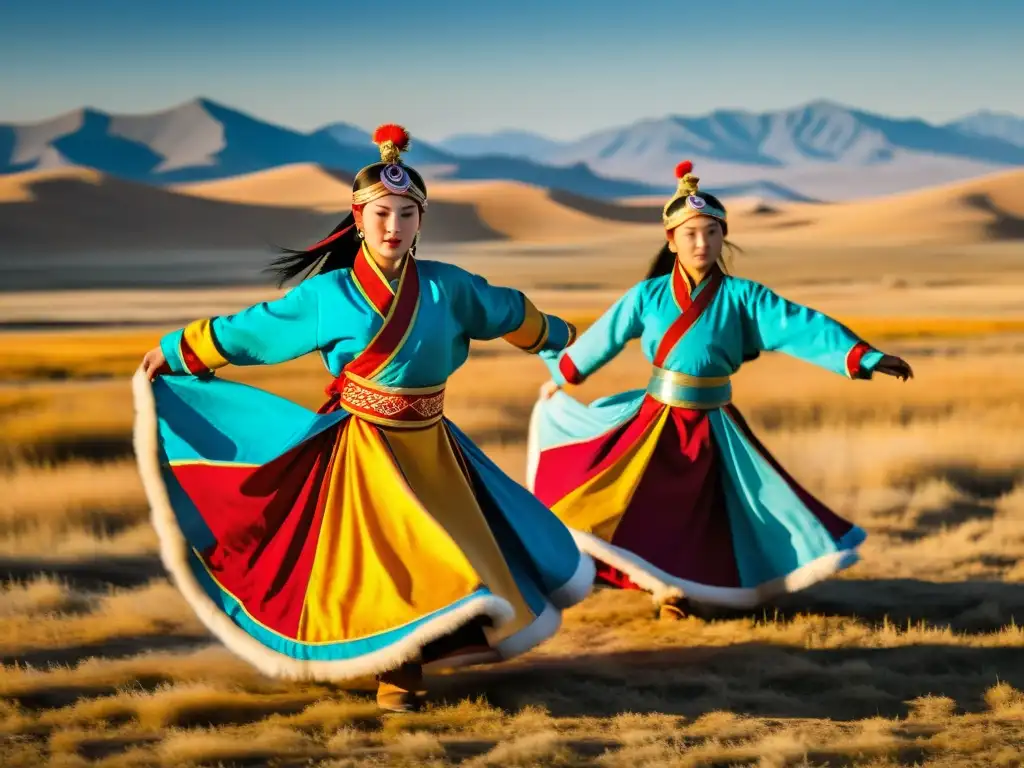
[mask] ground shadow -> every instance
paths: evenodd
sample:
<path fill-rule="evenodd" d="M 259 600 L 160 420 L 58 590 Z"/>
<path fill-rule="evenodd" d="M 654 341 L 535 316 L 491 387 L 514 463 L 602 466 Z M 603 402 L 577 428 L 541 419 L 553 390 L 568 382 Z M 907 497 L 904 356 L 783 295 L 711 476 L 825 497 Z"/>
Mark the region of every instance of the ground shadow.
<path fill-rule="evenodd" d="M 991 520 L 996 513 L 993 505 L 973 500 L 958 500 L 938 509 L 929 510 L 919 513 L 910 529 L 897 529 L 888 531 L 889 535 L 904 541 L 917 541 L 928 538 L 946 529 L 956 527 L 972 521 Z"/>
<path fill-rule="evenodd" d="M 157 555 L 138 555 L 134 556 L 107 556 L 100 559 L 70 560 L 52 560 L 40 558 L 0 558 L 0 579 L 7 581 L 27 581 L 39 576 L 53 577 L 78 590 L 104 590 L 111 586 L 118 587 L 136 587 L 167 575 Z"/>
<path fill-rule="evenodd" d="M 742 611 L 715 611 L 708 617 L 712 620 L 729 620 L 737 618 L 751 618 L 757 620 L 788 620 L 800 615 L 816 614 L 821 616 L 854 618 L 874 624 L 891 624 L 898 628 L 920 623 L 968 634 L 989 633 L 1010 625 L 1024 623 L 1024 584 L 979 580 L 956 582 L 935 582 L 913 579 L 832 579 L 798 593 L 773 600 L 757 609 Z"/>
<path fill-rule="evenodd" d="M 66 436 L 57 435 L 44 439 L 39 439 L 29 446 L 18 445 L 12 450 L 0 444 L 0 468 L 9 469 L 19 464 L 63 464 L 74 460 L 111 461 L 131 457 L 133 453 L 132 439 L 130 435 L 90 436 Z"/>
<path fill-rule="evenodd" d="M 615 652 L 524 661 L 428 678 L 432 700 L 443 704 L 484 695 L 490 704 L 509 710 L 543 705 L 556 717 L 606 717 L 621 713 L 657 713 L 694 717 L 717 710 L 762 717 L 852 719 L 906 716 L 912 699 L 928 695 L 952 697 L 962 712 L 985 709 L 984 692 L 1001 681 L 1018 688 L 1024 687 L 1024 658 L 1018 649 L 928 645 L 881 649 L 851 648 L 817 650 L 753 643 L 726 646 Z"/>
<path fill-rule="evenodd" d="M 1024 477 L 1024 472 L 1020 469 L 1005 471 L 980 471 L 975 467 L 951 464 L 936 466 L 934 473 L 946 479 L 955 487 L 962 492 L 980 499 L 992 501 L 1010 492 Z"/>
<path fill-rule="evenodd" d="M 938 507 L 919 511 L 909 524 L 901 520 L 898 525 L 875 524 L 871 531 L 904 542 L 913 542 L 922 540 L 972 521 L 991 521 L 996 514 L 996 500 L 1010 492 L 1024 477 L 1024 473 L 1019 469 L 989 471 L 963 465 L 942 463 L 927 466 L 913 476 L 905 479 L 902 484 L 909 489 L 919 485 L 928 480 L 941 480 L 946 482 L 958 492 L 959 496 Z M 1004 565 L 1014 565 L 1016 558 L 1011 558 Z"/>
<path fill-rule="evenodd" d="M 26 665 L 38 668 L 44 668 L 56 665 L 74 666 L 88 659 L 100 657 L 106 660 L 127 658 L 154 651 L 173 652 L 188 652 L 211 644 L 216 641 L 209 637 L 200 637 L 173 634 L 171 635 L 143 635 L 132 637 L 115 637 L 102 640 L 95 643 L 27 651 L 0 656 L 0 665 Z"/>

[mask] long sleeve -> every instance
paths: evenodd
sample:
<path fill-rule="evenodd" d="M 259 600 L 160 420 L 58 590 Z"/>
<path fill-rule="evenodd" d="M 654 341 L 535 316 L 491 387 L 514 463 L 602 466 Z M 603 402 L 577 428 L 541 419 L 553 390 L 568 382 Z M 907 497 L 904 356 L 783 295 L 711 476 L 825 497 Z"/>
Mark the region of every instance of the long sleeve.
<path fill-rule="evenodd" d="M 745 357 L 761 351 L 779 351 L 849 378 L 870 379 L 874 369 L 884 355 L 865 342 L 844 325 L 818 311 L 785 299 L 763 285 L 750 282 L 750 291 L 743 305 Z"/>
<path fill-rule="evenodd" d="M 484 277 L 459 269 L 455 289 L 451 293 L 453 313 L 471 339 L 490 340 L 501 338 L 520 349 L 532 354 L 563 349 L 575 339 L 575 329 L 573 325 L 554 315 L 543 313 L 520 291 L 512 288 L 491 285 Z"/>
<path fill-rule="evenodd" d="M 641 283 L 633 287 L 617 301 L 567 349 L 560 354 L 542 353 L 541 357 L 548 367 L 554 381 L 560 386 L 580 383 L 614 358 L 630 340 L 640 337 L 643 331 Z"/>
<path fill-rule="evenodd" d="M 317 277 L 300 284 L 280 299 L 251 306 L 235 314 L 197 320 L 163 337 L 160 344 L 172 373 L 204 374 L 229 364 L 243 366 L 282 363 L 318 349 L 318 338 L 320 306 Z"/>

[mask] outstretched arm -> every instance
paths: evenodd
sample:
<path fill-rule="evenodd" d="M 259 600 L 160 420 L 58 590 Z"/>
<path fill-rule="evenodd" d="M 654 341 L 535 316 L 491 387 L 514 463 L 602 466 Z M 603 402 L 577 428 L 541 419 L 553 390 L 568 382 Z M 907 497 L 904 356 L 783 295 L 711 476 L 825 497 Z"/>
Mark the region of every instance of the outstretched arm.
<path fill-rule="evenodd" d="M 528 353 L 556 352 L 574 342 L 576 331 L 572 324 L 554 315 L 543 313 L 520 291 L 512 288 L 491 285 L 481 276 L 458 269 L 455 288 L 451 292 L 453 311 L 469 338 L 479 340 L 491 340 L 499 338 Z"/>
<path fill-rule="evenodd" d="M 899 358 L 885 354 L 861 339 L 847 327 L 818 311 L 785 299 L 763 285 L 752 283 L 744 305 L 744 330 L 745 354 L 750 355 L 762 351 L 779 351 L 852 379 L 870 379 L 876 371 L 906 379 L 913 375 L 910 366 Z"/>
<path fill-rule="evenodd" d="M 180 374 L 204 374 L 229 364 L 242 366 L 280 363 L 302 356 L 318 348 L 320 302 L 315 279 L 300 284 L 279 300 L 256 304 L 235 314 L 197 320 L 161 338 L 160 347 L 170 372 Z"/>
<path fill-rule="evenodd" d="M 579 384 L 615 357 L 630 340 L 640 337 L 643 331 L 641 300 L 641 283 L 632 288 L 617 301 L 567 349 L 559 353 L 542 353 L 541 356 L 548 368 L 556 385 L 560 387 L 567 383 Z"/>

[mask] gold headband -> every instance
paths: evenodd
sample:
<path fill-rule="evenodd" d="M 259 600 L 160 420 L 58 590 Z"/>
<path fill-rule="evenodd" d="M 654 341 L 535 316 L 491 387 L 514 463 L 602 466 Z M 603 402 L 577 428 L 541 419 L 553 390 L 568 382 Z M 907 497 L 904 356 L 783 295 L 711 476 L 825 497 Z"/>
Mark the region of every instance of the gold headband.
<path fill-rule="evenodd" d="M 354 191 L 352 197 L 352 205 L 363 205 L 390 194 L 408 197 L 425 209 L 427 205 L 427 193 L 414 182 L 408 168 L 400 161 L 401 153 L 409 148 L 410 139 L 407 131 L 399 125 L 387 124 L 378 127 L 374 132 L 372 140 L 378 146 L 383 166 L 380 170 L 380 181 L 362 189 Z M 361 174 L 372 166 L 368 166 L 359 172 Z"/>
<path fill-rule="evenodd" d="M 386 186 L 384 182 L 378 182 L 372 185 L 353 192 L 352 197 L 352 205 L 365 205 L 372 201 L 388 195 L 396 195 L 408 197 L 418 203 L 425 210 L 427 206 L 427 194 L 411 181 L 409 185 L 403 192 L 397 192 Z"/>
<path fill-rule="evenodd" d="M 698 186 L 699 178 L 687 170 L 681 177 L 676 191 L 663 208 L 663 224 L 666 230 L 670 230 L 697 216 L 707 216 L 726 222 L 726 211 L 709 204 L 701 194 Z M 686 203 L 670 216 L 668 212 L 675 202 L 685 197 Z"/>

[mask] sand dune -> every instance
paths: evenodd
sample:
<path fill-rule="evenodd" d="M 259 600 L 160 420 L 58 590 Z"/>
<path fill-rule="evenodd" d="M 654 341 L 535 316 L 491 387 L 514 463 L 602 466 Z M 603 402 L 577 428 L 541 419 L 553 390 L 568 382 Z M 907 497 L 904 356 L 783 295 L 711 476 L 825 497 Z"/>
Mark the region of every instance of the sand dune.
<path fill-rule="evenodd" d="M 340 211 L 348 208 L 348 198 L 329 206 L 332 193 L 347 194 L 348 184 L 323 171 L 308 168 L 286 169 L 268 178 L 261 175 L 198 186 L 187 194 L 178 189 L 160 188 L 115 179 L 94 171 L 73 168 L 43 172 L 30 172 L 0 177 L 0 232 L 7 253 L 57 249 L 82 251 L 123 247 L 153 250 L 188 248 L 265 250 L 270 244 L 304 244 L 321 238 L 338 220 Z M 477 215 L 474 204 L 440 200 L 434 204 L 424 232 L 436 243 L 453 243 L 503 239 L 506 235 L 491 228 Z M 287 199 L 273 192 L 285 188 L 307 195 L 284 204 Z"/>
<path fill-rule="evenodd" d="M 0 176 L 0 204 L 13 203 L 28 203 L 37 201 L 36 187 L 56 181 L 61 182 L 73 181 L 85 185 L 89 184 L 100 185 L 105 177 L 102 173 L 90 169 L 78 168 L 60 168 L 27 172 L 4 176 Z"/>
<path fill-rule="evenodd" d="M 772 212 L 746 212 L 736 217 L 732 232 L 737 236 L 767 243 L 797 241 L 855 245 L 860 242 L 894 244 L 962 243 L 1024 239 L 1024 168 L 909 193 L 838 204 L 787 203 L 769 206 Z"/>
<path fill-rule="evenodd" d="M 334 212 L 347 210 L 351 202 L 352 175 L 326 169 L 312 164 L 296 164 L 215 181 L 171 186 L 176 191 L 195 197 L 239 204 L 309 209 L 325 212 Z"/>
<path fill-rule="evenodd" d="M 552 243 L 599 239 L 627 234 L 638 225 L 658 222 L 656 212 L 559 193 L 514 181 L 482 180 L 478 181 L 442 181 L 429 184 L 429 222 L 437 219 L 439 207 L 459 206 L 503 238 L 519 242 Z M 176 191 L 196 197 L 227 202 L 340 212 L 349 206 L 351 198 L 351 177 L 313 165 L 301 164 L 214 182 L 176 186 Z"/>
<path fill-rule="evenodd" d="M 200 199 L 165 189 L 115 179 L 91 170 L 72 168 L 0 177 L 0 238 L 7 253 L 68 248 L 81 252 L 110 248 L 246 248 L 273 242 L 305 242 L 331 225 L 333 219 L 311 210 L 301 211 Z"/>
<path fill-rule="evenodd" d="M 1024 239 L 1024 168 L 917 191 L 842 203 L 812 203 L 764 200 L 754 197 L 738 197 L 725 200 L 730 216 L 730 234 L 736 239 L 755 244 L 773 245 L 826 243 L 830 245 L 855 245 L 876 242 L 888 245 L 916 245 Z M 621 201 L 622 206 L 649 207 L 659 203 L 656 198 L 634 198 Z"/>
<path fill-rule="evenodd" d="M 566 243 L 629 236 L 643 230 L 658 219 L 645 223 L 629 220 L 628 209 L 572 196 L 555 194 L 546 189 L 510 181 L 436 182 L 430 189 L 430 201 L 457 202 L 474 206 L 477 216 L 491 228 L 501 233 L 508 239 L 519 242 Z"/>
<path fill-rule="evenodd" d="M 350 201 L 350 177 L 311 165 L 296 165 L 216 182 L 159 188 L 117 180 L 91 170 L 69 168 L 0 177 L 0 237 L 7 255 L 28 252 L 87 252 L 118 248 L 155 250 L 182 249 L 250 249 L 264 253 L 274 244 L 302 244 L 317 240 L 333 226 Z M 1024 170 L 1018 170 L 902 195 L 838 204 L 770 202 L 741 198 L 730 202 L 731 235 L 740 245 L 763 246 L 960 244 L 1024 239 Z M 591 200 L 514 181 L 440 181 L 430 185 L 430 206 L 423 230 L 429 244 L 486 243 L 563 247 L 658 236 L 659 203 L 627 204 Z"/>

